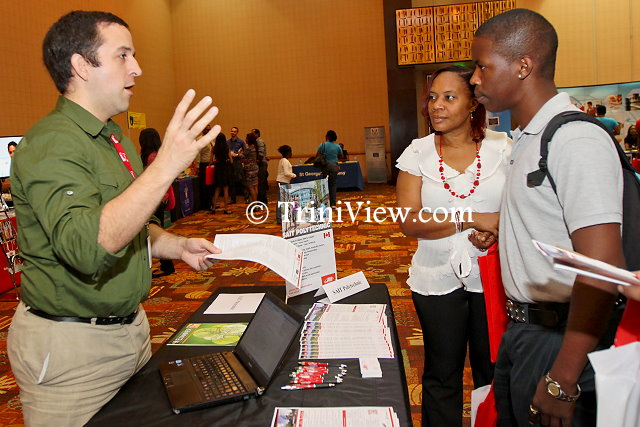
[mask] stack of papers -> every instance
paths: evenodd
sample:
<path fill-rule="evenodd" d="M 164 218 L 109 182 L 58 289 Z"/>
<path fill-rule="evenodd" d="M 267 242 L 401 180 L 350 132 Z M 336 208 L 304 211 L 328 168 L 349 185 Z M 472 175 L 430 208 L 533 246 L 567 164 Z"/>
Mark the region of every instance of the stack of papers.
<path fill-rule="evenodd" d="M 276 427 L 342 427 L 346 426 L 351 427 L 391 427 L 400 426 L 399 419 L 392 407 L 358 407 L 292 408 L 276 407 L 271 426 Z"/>
<path fill-rule="evenodd" d="M 306 316 L 300 339 L 300 359 L 341 359 L 370 357 L 375 358 L 394 358 L 391 334 L 386 322 L 386 304 L 329 304 L 315 303 L 311 308 Z"/>

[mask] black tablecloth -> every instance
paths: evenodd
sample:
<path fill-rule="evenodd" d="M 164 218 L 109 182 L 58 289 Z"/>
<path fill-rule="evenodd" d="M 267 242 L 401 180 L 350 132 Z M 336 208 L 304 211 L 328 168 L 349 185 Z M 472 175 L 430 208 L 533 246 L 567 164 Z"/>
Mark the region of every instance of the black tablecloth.
<path fill-rule="evenodd" d="M 158 369 L 160 363 L 185 357 L 208 353 L 214 351 L 229 351 L 231 347 L 162 346 L 140 372 L 130 379 L 114 398 L 86 424 L 92 426 L 122 426 L 126 425 L 151 426 L 270 426 L 275 407 L 330 407 L 353 406 L 392 406 L 398 415 L 401 426 L 411 426 L 411 419 L 407 386 L 391 303 L 385 284 L 372 284 L 370 289 L 340 301 L 342 303 L 384 303 L 388 304 L 387 319 L 393 338 L 395 359 L 379 359 L 384 378 L 374 379 L 362 379 L 357 359 L 330 360 L 336 363 L 347 363 L 348 371 L 343 383 L 334 388 L 287 391 L 280 390 L 281 386 L 288 384 L 288 376 L 297 366 L 298 340 L 292 345 L 283 368 L 277 375 L 263 396 L 247 400 L 176 415 L 172 411 Z M 284 286 L 252 287 L 221 287 L 189 318 L 187 322 L 236 322 L 249 321 L 253 314 L 235 315 L 204 315 L 203 312 L 220 293 L 246 293 L 270 291 L 284 300 Z M 313 298 L 313 292 L 289 300 L 289 304 L 302 314 L 306 314 L 309 307 L 317 298 Z"/>

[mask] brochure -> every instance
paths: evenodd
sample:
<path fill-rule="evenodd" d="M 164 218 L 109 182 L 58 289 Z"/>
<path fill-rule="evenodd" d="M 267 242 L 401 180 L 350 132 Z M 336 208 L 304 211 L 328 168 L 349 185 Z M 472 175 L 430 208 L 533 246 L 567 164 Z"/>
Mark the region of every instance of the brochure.
<path fill-rule="evenodd" d="M 573 251 L 537 241 L 531 240 L 537 249 L 545 255 L 552 258 L 554 268 L 566 270 L 574 272 L 579 275 L 586 276 L 624 286 L 640 286 L 640 280 L 631 272 L 604 262 L 594 259 Z"/>
<path fill-rule="evenodd" d="M 281 184 L 279 188 L 280 194 L 280 207 L 282 214 L 282 236 L 304 253 L 304 260 L 300 285 L 296 286 L 288 280 L 287 287 L 287 297 L 291 297 L 320 289 L 325 285 L 337 279 L 337 274 L 335 258 L 334 237 L 331 220 L 331 211 L 329 207 L 328 181 L 327 178 L 295 184 Z"/>
<path fill-rule="evenodd" d="M 189 323 L 182 327 L 167 343 L 167 345 L 186 345 L 231 346 L 236 345 L 248 325 L 248 322 L 241 322 L 237 323 Z"/>
<path fill-rule="evenodd" d="M 205 258 L 228 260 L 243 260 L 257 262 L 267 267 L 297 288 L 301 286 L 303 266 L 303 252 L 292 243 L 280 237 L 263 234 L 243 233 L 239 234 L 216 234 L 213 244 L 223 252 L 216 254 L 209 254 Z"/>

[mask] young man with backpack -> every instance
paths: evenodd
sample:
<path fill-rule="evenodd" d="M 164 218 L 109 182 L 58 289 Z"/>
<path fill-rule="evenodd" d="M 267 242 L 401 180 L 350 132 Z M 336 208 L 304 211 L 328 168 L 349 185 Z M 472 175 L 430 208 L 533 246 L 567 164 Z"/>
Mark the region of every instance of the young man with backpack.
<path fill-rule="evenodd" d="M 624 266 L 620 227 L 623 214 L 623 183 L 620 159 L 609 135 L 597 125 L 580 121 L 567 123 L 555 132 L 549 144 L 547 169 L 555 184 L 555 189 L 546 175 L 537 186 L 528 180 L 529 174 L 539 169 L 541 137 L 550 120 L 560 112 L 576 110 L 566 94 L 558 93 L 554 83 L 555 62 L 558 39 L 553 26 L 541 15 L 525 9 L 514 9 L 487 20 L 476 32 L 471 52 L 477 68 L 470 82 L 476 85 L 475 96 L 491 111 L 509 110 L 520 126 L 513 133 L 514 143 L 501 210 L 499 240 L 503 280 L 508 300 L 507 307 L 511 321 L 503 336 L 495 370 L 494 390 L 500 425 L 524 426 L 540 422 L 544 425 L 595 425 L 595 387 L 592 369 L 586 355 L 604 343 L 600 342 L 614 308 L 617 291 L 611 284 L 553 269 L 551 264 L 532 244 L 531 239 L 571 248 L 588 256 L 619 266 Z"/>

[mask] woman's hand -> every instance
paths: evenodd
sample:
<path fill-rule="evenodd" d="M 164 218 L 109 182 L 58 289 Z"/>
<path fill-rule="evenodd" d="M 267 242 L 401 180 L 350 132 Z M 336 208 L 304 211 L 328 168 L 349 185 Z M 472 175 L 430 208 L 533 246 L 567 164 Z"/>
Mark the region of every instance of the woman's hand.
<path fill-rule="evenodd" d="M 480 232 L 476 230 L 472 230 L 468 237 L 469 241 L 477 248 L 482 251 L 487 249 L 497 241 L 497 236 L 489 232 Z"/>
<path fill-rule="evenodd" d="M 476 212 L 472 212 L 469 216 L 464 218 L 465 222 L 464 229 L 473 228 L 481 232 L 488 232 L 496 236 L 498 235 L 499 216 L 499 212 L 484 213 Z"/>

